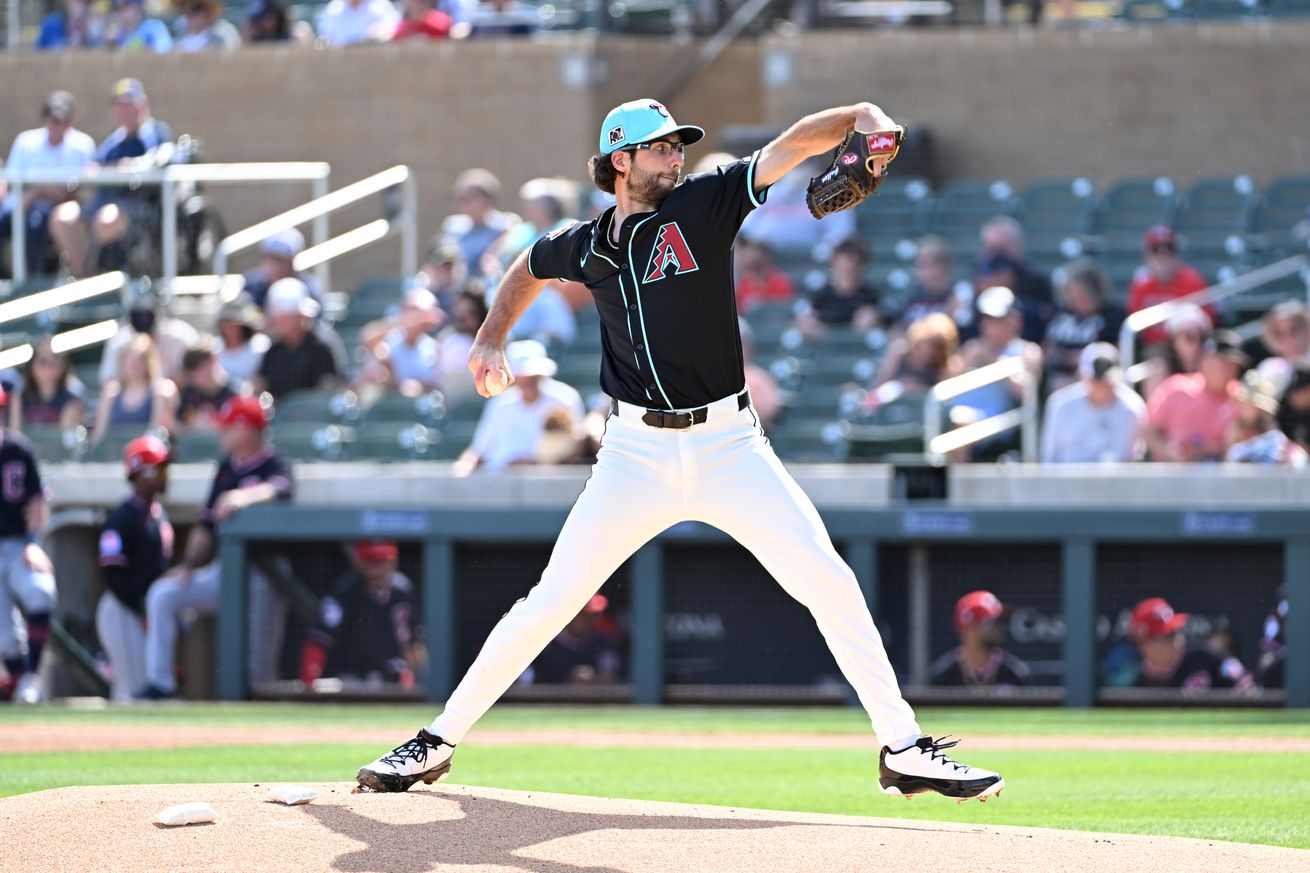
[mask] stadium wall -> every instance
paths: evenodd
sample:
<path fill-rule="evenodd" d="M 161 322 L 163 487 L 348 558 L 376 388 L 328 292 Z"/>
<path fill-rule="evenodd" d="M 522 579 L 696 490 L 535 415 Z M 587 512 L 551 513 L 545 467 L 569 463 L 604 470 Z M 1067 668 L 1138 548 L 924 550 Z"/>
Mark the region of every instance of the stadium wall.
<path fill-rule="evenodd" d="M 717 131 L 730 124 L 783 126 L 809 110 L 870 96 L 933 137 L 939 177 L 1001 177 L 1020 184 L 1039 176 L 1085 174 L 1102 183 L 1123 176 L 1168 173 L 1182 180 L 1206 174 L 1250 172 L 1260 183 L 1280 174 L 1310 171 L 1310 124 L 1299 110 L 1310 75 L 1310 23 L 1236 24 L 1068 32 L 896 30 L 806 34 L 735 44 L 670 105 L 680 119 L 709 126 L 713 148 Z M 585 179 L 585 160 L 595 149 L 595 124 L 611 104 L 640 93 L 661 96 L 692 60 L 700 44 L 655 39 L 566 36 L 545 41 L 502 41 L 369 47 L 331 52 L 252 47 L 231 55 L 8 54 L 1 60 L 0 141 L 38 123 L 39 106 L 48 90 L 67 87 L 80 99 L 80 126 L 101 138 L 110 126 L 104 95 L 114 78 L 132 75 L 146 82 L 158 117 L 203 139 L 210 160 L 330 160 L 337 186 L 400 162 L 419 172 L 423 237 L 452 209 L 451 183 L 462 168 L 484 165 L 501 175 L 512 208 L 519 184 L 541 174 Z M 212 188 L 232 229 L 307 199 L 307 185 Z M 364 278 L 397 271 L 396 246 L 383 243 L 337 266 L 334 284 L 342 291 Z M 377 217 L 375 203 L 344 214 L 334 227 Z"/>

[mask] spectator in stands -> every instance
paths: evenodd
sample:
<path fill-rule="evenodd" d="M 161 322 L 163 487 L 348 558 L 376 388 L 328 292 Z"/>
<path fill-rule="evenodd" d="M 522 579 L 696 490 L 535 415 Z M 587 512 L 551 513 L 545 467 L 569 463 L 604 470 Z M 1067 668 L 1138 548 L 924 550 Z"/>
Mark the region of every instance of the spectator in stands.
<path fill-rule="evenodd" d="M 738 313 L 745 315 L 760 303 L 785 303 L 795 299 L 795 291 L 792 281 L 786 272 L 777 266 L 772 249 L 767 243 L 753 241 L 746 238 L 739 238 L 734 247 L 734 261 L 737 272 L 734 281 Z"/>
<path fill-rule="evenodd" d="M 139 696 L 145 699 L 171 699 L 177 693 L 173 665 L 179 617 L 185 609 L 211 614 L 218 610 L 222 571 L 216 551 L 222 523 L 248 507 L 291 499 L 293 489 L 292 464 L 265 440 L 266 415 L 257 397 L 234 397 L 225 404 L 217 418 L 224 452 L 197 525 L 191 530 L 184 547 L 182 561 L 159 578 L 147 592 L 146 687 Z M 276 677 L 275 667 L 281 648 L 286 610 L 285 599 L 275 594 L 265 572 L 258 565 L 251 569 L 248 612 L 249 672 L 252 682 Z"/>
<path fill-rule="evenodd" d="M 331 0 L 320 15 L 317 30 L 321 41 L 327 46 L 336 47 L 372 42 L 385 42 L 392 37 L 400 20 L 400 16 L 394 5 L 386 0 Z"/>
<path fill-rule="evenodd" d="M 882 292 L 865 280 L 865 273 L 869 260 L 867 249 L 858 238 L 853 237 L 843 241 L 833 248 L 829 261 L 828 282 L 809 299 L 809 308 L 797 317 L 797 325 L 808 338 L 817 339 L 830 329 L 853 329 L 863 334 L 877 326 L 880 318 L 879 309 Z"/>
<path fill-rule="evenodd" d="M 244 291 L 256 306 L 264 308 L 270 285 L 282 279 L 293 277 L 299 280 L 306 286 L 310 295 L 321 307 L 324 301 L 323 290 L 312 273 L 295 270 L 294 260 L 305 248 L 305 239 L 297 229 L 289 228 L 265 239 L 260 243 L 261 256 L 260 265 L 243 275 Z"/>
<path fill-rule="evenodd" d="M 246 43 L 285 43 L 292 42 L 298 45 L 308 46 L 313 44 L 315 37 L 312 26 L 307 22 L 291 19 L 285 7 L 277 0 L 253 0 L 247 8 L 247 18 L 244 25 L 243 38 Z"/>
<path fill-rule="evenodd" d="M 270 287 L 265 308 L 273 340 L 263 357 L 254 385 L 255 394 L 268 391 L 276 401 L 295 391 L 319 389 L 334 386 L 339 374 L 336 359 L 331 349 L 314 329 L 313 321 L 319 313 L 319 305 L 310 295 L 308 288 L 299 279 L 292 277 L 279 280 Z"/>
<path fill-rule="evenodd" d="M 44 169 L 64 170 L 74 174 L 83 172 L 94 160 L 95 145 L 91 137 L 74 126 L 76 106 L 72 94 L 66 91 L 55 91 L 48 96 L 42 106 L 43 127 L 20 132 L 13 142 L 5 167 L 7 185 L 20 171 Z M 23 211 L 26 263 L 29 274 L 43 275 L 57 251 L 52 245 L 52 215 L 65 203 L 76 205 L 77 184 L 40 183 L 23 185 Z M 9 190 L 0 202 L 0 247 L 6 248 L 13 237 L 13 224 L 19 205 L 15 191 Z M 4 260 L 0 251 L 0 267 Z"/>
<path fill-rule="evenodd" d="M 777 420 L 782 411 L 782 399 L 780 389 L 776 381 L 769 372 L 754 361 L 754 334 L 749 324 L 743 319 L 739 318 L 739 331 L 741 338 L 745 379 L 745 385 L 749 392 L 754 410 L 759 417 L 761 426 L 766 427 L 772 426 Z M 609 413 L 609 403 L 605 408 L 606 418 Z"/>
<path fill-rule="evenodd" d="M 1046 364 L 1046 391 L 1053 392 L 1079 380 L 1080 354 L 1093 342 L 1117 343 L 1122 317 L 1108 300 L 1109 284 L 1104 274 L 1090 259 L 1081 259 L 1065 266 L 1058 295 L 1058 308 L 1047 326 L 1043 347 Z"/>
<path fill-rule="evenodd" d="M 66 11 L 56 9 L 43 16 L 35 44 L 35 49 L 44 51 L 74 48 L 98 48 L 103 45 L 105 32 L 107 28 L 105 17 L 91 0 L 65 0 Z"/>
<path fill-rule="evenodd" d="M 44 698 L 40 675 L 41 654 L 51 632 L 51 616 L 57 601 L 57 588 L 51 560 L 40 544 L 49 519 L 46 486 L 30 443 L 20 435 L 0 431 L 0 455 L 4 486 L 4 511 L 0 526 L 0 546 L 4 553 L 4 571 L 0 576 L 0 660 L 5 672 L 0 678 L 0 701 L 15 700 L 22 703 L 40 703 Z M 0 390 L 0 408 L 7 402 L 6 392 Z"/>
<path fill-rule="evenodd" d="M 150 585 L 164 574 L 172 557 L 174 531 L 159 499 L 166 493 L 171 455 L 168 447 L 157 437 L 146 435 L 129 442 L 124 451 L 124 468 L 133 494 L 110 512 L 101 530 L 98 544 L 99 562 L 104 589 L 95 611 L 96 632 L 112 667 L 111 699 L 117 702 L 128 702 L 145 686 L 145 598 Z"/>
<path fill-rule="evenodd" d="M 1279 429 L 1298 445 L 1310 451 L 1310 363 L 1297 363 L 1279 399 L 1277 417 Z"/>
<path fill-rule="evenodd" d="M 942 656 L 933 664 L 931 684 L 940 686 L 1005 688 L 1028 685 L 1032 676 L 1028 665 L 1004 649 L 1006 626 L 1002 619 L 1009 611 L 991 591 L 977 590 L 966 594 L 956 602 L 953 623 L 961 645 Z"/>
<path fill-rule="evenodd" d="M 182 16 L 182 30 L 175 43 L 176 51 L 188 53 L 215 49 L 230 50 L 240 48 L 242 41 L 238 28 L 222 17 L 224 6 L 222 0 L 173 0 L 174 9 Z"/>
<path fill-rule="evenodd" d="M 1042 463 L 1083 463 L 1136 461 L 1142 457 L 1142 435 L 1146 420 L 1146 405 L 1136 393 L 1123 384 L 1117 347 L 1105 342 L 1088 344 L 1081 352 L 1078 367 L 1080 381 L 1055 391 L 1047 401 L 1042 432 L 1040 455 Z"/>
<path fill-rule="evenodd" d="M 1105 678 L 1107 685 L 1134 687 L 1174 688 L 1194 692 L 1214 688 L 1229 688 L 1241 693 L 1254 689 L 1254 679 L 1237 658 L 1221 659 L 1204 647 L 1189 647 L 1183 632 L 1189 616 L 1185 613 L 1177 613 L 1165 599 L 1156 597 L 1141 601 L 1134 608 L 1128 623 L 1127 637 L 1136 651 L 1113 651 L 1107 659 Z"/>
<path fill-rule="evenodd" d="M 967 283 L 955 284 L 954 279 L 954 259 L 947 240 L 939 236 L 931 235 L 919 239 L 915 259 L 915 282 L 908 300 L 897 319 L 897 325 L 902 331 L 931 313 L 940 312 L 947 314 L 961 327 L 969 327 L 973 320 L 972 305 L 974 296 L 972 286 Z"/>
<path fill-rule="evenodd" d="M 98 187 L 93 200 L 84 212 L 76 201 L 65 201 L 52 215 L 50 231 L 66 254 L 69 269 L 74 275 L 125 268 L 128 254 L 121 242 L 128 230 L 134 209 L 142 201 L 143 191 L 129 186 L 106 186 Z M 111 114 L 117 127 L 100 145 L 95 154 L 95 163 L 105 168 L 120 169 L 151 163 L 160 148 L 172 142 L 172 133 L 167 125 L 153 118 L 145 89 L 139 80 L 126 78 L 116 81 L 111 90 Z"/>
<path fill-rule="evenodd" d="M 815 250 L 833 247 L 856 234 L 855 213 L 852 209 L 832 214 L 818 221 L 813 218 L 806 203 L 806 189 L 810 178 L 827 170 L 828 156 L 810 159 L 800 167 L 785 176 L 769 190 L 767 201 L 747 215 L 738 236 L 769 244 L 775 252 L 803 252 L 813 254 Z"/>
<path fill-rule="evenodd" d="M 450 38 L 453 22 L 450 16 L 435 8 L 434 0 L 404 0 L 401 17 L 392 36 L 392 41 L 426 41 Z"/>
<path fill-rule="evenodd" d="M 569 623 L 546 647 L 520 679 L 519 684 L 611 685 L 618 681 L 622 672 L 623 635 L 619 625 L 607 612 L 609 605 L 608 597 L 595 593 Z"/>
<path fill-rule="evenodd" d="M 1004 252 L 985 255 L 976 265 L 973 281 L 976 296 L 991 287 L 999 287 L 1012 288 L 1018 281 L 1020 264 Z M 1041 342 L 1044 336 L 1049 315 L 1045 319 L 1039 316 L 1039 306 L 1016 296 L 1020 309 L 1023 315 L 1024 338 L 1036 342 Z M 1044 311 L 1051 313 L 1051 307 L 1045 307 Z"/>
<path fill-rule="evenodd" d="M 1013 284 L 1008 285 L 1022 304 L 1030 326 L 1031 339 L 1039 342 L 1044 334 L 1045 326 L 1054 314 L 1055 304 L 1053 289 L 1049 276 L 1029 265 L 1025 258 L 1025 238 L 1023 226 L 1011 216 L 997 216 L 984 223 L 980 229 L 980 263 L 998 256 L 1008 259 L 1014 272 Z"/>
<path fill-rule="evenodd" d="M 542 463 L 540 454 L 548 420 L 555 414 L 562 415 L 567 432 L 575 435 L 582 424 L 585 412 L 581 397 L 574 388 L 553 379 L 557 366 L 540 343 L 532 340 L 511 342 L 506 351 L 510 369 L 515 381 L 505 392 L 487 402 L 471 444 L 454 464 L 454 475 L 465 476 L 480 467 L 489 473 L 498 473 L 511 466 Z"/>
<path fill-rule="evenodd" d="M 174 380 L 180 379 L 182 360 L 185 350 L 199 346 L 200 338 L 196 330 L 186 321 L 169 316 L 166 308 L 155 293 L 147 291 L 137 296 L 131 304 L 126 322 L 105 345 L 98 374 L 100 384 L 105 385 L 119 378 L 118 364 L 121 350 L 139 335 L 149 335 L 158 349 L 163 377 Z"/>
<path fill-rule="evenodd" d="M 270 345 L 270 339 L 263 333 L 264 317 L 262 310 L 253 303 L 247 295 L 241 294 L 235 299 L 223 305 L 216 318 L 216 353 L 218 364 L 227 376 L 229 385 L 236 393 L 245 393 L 259 373 L 263 358 Z"/>
<path fill-rule="evenodd" d="M 1008 358 L 1017 357 L 1023 359 L 1033 379 L 1041 372 L 1042 354 L 1039 346 L 1022 338 L 1024 317 L 1019 301 L 1009 287 L 993 287 L 985 290 L 978 296 L 979 336 L 965 343 L 960 350 L 961 368 L 966 373 Z M 952 423 L 963 425 L 988 418 L 1018 407 L 1023 395 L 1023 380 L 1017 377 L 988 384 L 958 397 L 952 403 L 950 412 Z M 975 443 L 974 450 L 985 455 L 1009 443 L 1009 436 L 1002 436 Z"/>
<path fill-rule="evenodd" d="M 214 419 L 225 403 L 236 394 L 229 385 L 227 375 L 218 365 L 216 356 L 211 348 L 203 347 L 188 350 L 183 359 L 183 372 L 176 415 L 178 429 L 187 431 L 212 429 Z"/>
<path fill-rule="evenodd" d="M 1288 611 L 1288 601 L 1281 588 L 1278 601 L 1273 612 L 1266 618 L 1261 639 L 1259 644 L 1260 654 L 1257 669 L 1259 684 L 1266 689 L 1280 689 L 1285 687 L 1285 667 L 1287 655 L 1285 633 L 1285 627 Z"/>
<path fill-rule="evenodd" d="M 891 342 L 880 366 L 875 381 L 876 387 L 896 382 L 902 391 L 915 393 L 925 392 L 936 384 L 961 372 L 961 363 L 957 353 L 959 345 L 959 333 L 955 322 L 945 312 L 930 312 L 911 324 L 904 334 Z M 878 393 L 872 391 L 869 396 L 870 409 L 880 402 Z"/>
<path fill-rule="evenodd" d="M 360 342 L 369 356 L 362 369 L 358 381 L 362 394 L 371 386 L 412 396 L 417 396 L 436 387 L 438 379 L 438 343 L 434 335 L 437 329 L 445 320 L 433 294 L 420 286 L 407 291 L 400 311 L 394 316 L 372 322 L 361 329 Z"/>
<path fill-rule="evenodd" d="M 438 385 L 450 403 L 474 396 L 474 387 L 468 375 L 467 360 L 474 339 L 488 313 L 487 303 L 481 292 L 467 287 L 455 300 L 450 323 L 438 334 L 437 373 Z"/>
<path fill-rule="evenodd" d="M 398 549 L 395 541 L 365 540 L 354 544 L 352 567 L 336 584 L 332 593 L 321 600 L 318 624 L 308 632 L 301 650 L 299 678 L 307 687 L 322 676 L 339 677 L 372 683 L 394 682 L 407 689 L 414 685 L 416 672 L 427 662 L 418 619 L 418 606 L 414 583 L 397 569 Z"/>
<path fill-rule="evenodd" d="M 1151 459 L 1157 461 L 1185 462 L 1221 460 L 1224 456 L 1229 432 L 1238 413 L 1238 405 L 1233 396 L 1238 387 L 1236 380 L 1247 362 L 1239 337 L 1231 331 L 1221 330 L 1205 341 L 1199 372 L 1191 374 L 1179 374 L 1168 378 L 1151 395 L 1148 401 L 1148 423 L 1146 439 Z"/>
<path fill-rule="evenodd" d="M 502 269 L 494 253 L 494 246 L 507 231 L 519 222 L 519 216 L 496 209 L 501 187 L 499 179 L 487 169 L 473 168 L 463 172 L 456 178 L 454 194 L 459 211 L 443 220 L 442 233 L 460 246 L 470 276 L 496 278 Z"/>
<path fill-rule="evenodd" d="M 1287 300 L 1271 308 L 1262 318 L 1261 341 L 1271 355 L 1259 363 L 1257 369 L 1261 376 L 1271 381 L 1276 394 L 1286 385 L 1296 364 L 1310 359 L 1310 311 L 1301 300 Z"/>
<path fill-rule="evenodd" d="M 508 229 L 491 248 L 497 253 L 503 268 L 507 268 L 520 253 L 529 248 L 541 237 L 565 229 L 574 223 L 578 196 L 576 187 L 566 180 L 553 178 L 535 178 L 524 184 L 519 191 L 522 221 Z"/>
<path fill-rule="evenodd" d="M 1131 314 L 1171 300 L 1176 300 L 1204 289 L 1209 283 L 1200 273 L 1183 262 L 1178 255 L 1176 236 L 1171 228 L 1164 226 L 1152 226 L 1143 237 L 1144 265 L 1133 278 L 1130 286 L 1127 311 Z M 1166 338 L 1164 330 L 1158 324 L 1142 332 L 1138 340 L 1148 348 L 1163 344 Z M 1213 312 L 1210 316 L 1213 325 Z"/>
<path fill-rule="evenodd" d="M 56 427 L 66 430 L 81 426 L 85 413 L 82 385 L 77 379 L 66 356 L 52 352 L 50 337 L 46 336 L 34 340 L 32 356 L 23 372 L 21 392 L 13 392 L 10 398 L 8 425 L 12 431 L 21 432 L 27 426 Z"/>
<path fill-rule="evenodd" d="M 540 30 L 540 18 L 536 8 L 516 0 L 487 0 L 479 6 L 472 21 L 469 36 L 475 38 L 487 37 L 528 36 Z"/>
<path fill-rule="evenodd" d="M 1150 364 L 1147 375 L 1140 385 L 1140 392 L 1148 399 L 1169 376 L 1182 373 L 1195 373 L 1199 369 L 1205 341 L 1210 337 L 1213 329 L 1209 316 L 1199 306 L 1189 303 L 1181 303 L 1165 324 L 1166 343 L 1161 351 L 1157 346 L 1153 356 L 1146 358 Z M 1148 348 L 1147 355 L 1153 354 Z"/>
<path fill-rule="evenodd" d="M 568 302 L 554 284 L 545 286 L 512 327 L 510 335 L 511 339 L 533 339 L 549 347 L 558 344 L 569 345 L 575 340 L 577 333 L 576 318 Z"/>
<path fill-rule="evenodd" d="M 112 47 L 129 52 L 166 53 L 172 50 L 174 45 L 173 37 L 165 23 L 157 19 L 145 17 L 143 0 L 114 0 L 114 25 L 107 41 Z"/>
<path fill-rule="evenodd" d="M 453 315 L 455 301 L 466 287 L 468 278 L 467 271 L 460 248 L 455 242 L 438 235 L 430 243 L 422 266 L 413 283 L 415 287 L 424 287 L 434 295 L 440 308 L 448 315 Z"/>
<path fill-rule="evenodd" d="M 163 375 L 157 348 L 152 338 L 146 334 L 140 334 L 121 349 L 119 355 L 118 380 L 104 385 L 91 438 L 93 444 L 100 443 L 110 428 L 137 427 L 143 431 L 148 427 L 169 430 L 173 429 L 178 398 L 175 384 Z"/>
<path fill-rule="evenodd" d="M 1228 435 L 1228 445 L 1224 460 L 1233 462 L 1288 465 L 1299 469 L 1307 466 L 1307 453 L 1278 428 L 1278 403 L 1273 383 L 1254 370 L 1249 370 L 1245 375 L 1234 395 L 1238 408 Z"/>

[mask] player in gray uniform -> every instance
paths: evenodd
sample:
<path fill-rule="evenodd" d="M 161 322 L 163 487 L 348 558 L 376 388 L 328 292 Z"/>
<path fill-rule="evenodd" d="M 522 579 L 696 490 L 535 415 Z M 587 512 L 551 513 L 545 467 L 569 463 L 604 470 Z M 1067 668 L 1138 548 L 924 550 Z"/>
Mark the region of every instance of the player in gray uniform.
<path fill-rule="evenodd" d="M 34 704 L 44 698 L 39 676 L 41 653 L 50 633 L 50 618 L 56 603 L 56 587 L 52 563 L 39 542 L 48 517 L 45 490 L 31 445 L 22 435 L 7 429 L 0 429 L 0 657 L 7 675 L 0 679 L 0 699 Z M 7 393 L 0 387 L 0 410 L 7 404 Z"/>
<path fill-rule="evenodd" d="M 686 519 L 718 526 L 748 548 L 787 591 L 811 611 L 841 670 L 856 691 L 882 744 L 879 788 L 895 797 L 933 791 L 959 799 L 992 797 L 1005 786 L 999 775 L 956 762 L 945 751 L 956 744 L 921 736 L 913 711 L 904 698 L 855 576 L 836 551 L 814 506 L 779 462 L 761 428 L 746 392 L 732 276 L 732 246 L 745 216 L 767 197 L 768 188 L 807 158 L 836 148 L 852 128 L 863 133 L 894 129 L 894 123 L 873 104 L 835 108 L 804 118 L 754 155 L 681 181 L 685 148 L 705 135 L 699 127 L 679 126 L 659 102 L 641 99 L 614 108 L 605 120 L 590 173 L 599 188 L 615 194 L 618 203 L 590 222 L 572 224 L 541 239 L 510 266 L 468 358 L 479 393 L 490 397 L 512 380 L 503 349 L 511 327 L 550 280 L 583 282 L 593 293 L 602 322 L 602 387 L 614 402 L 592 476 L 567 519 L 540 582 L 495 626 L 479 655 L 430 727 L 360 770 L 357 781 L 375 791 L 404 791 L 417 781 L 432 782 L 448 774 L 455 745 L 632 552 L 663 530 Z"/>

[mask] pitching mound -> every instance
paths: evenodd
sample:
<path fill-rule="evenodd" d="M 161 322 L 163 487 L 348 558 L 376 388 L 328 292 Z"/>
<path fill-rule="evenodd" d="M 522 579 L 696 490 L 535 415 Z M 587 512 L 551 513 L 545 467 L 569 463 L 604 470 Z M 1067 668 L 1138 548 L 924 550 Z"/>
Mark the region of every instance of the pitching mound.
<path fill-rule="evenodd" d="M 957 873 L 964 868 L 1016 871 L 1213 871 L 1274 873 L 1306 869 L 1307 853 L 1296 850 L 1195 840 L 773 812 L 460 787 L 416 789 L 404 795 L 354 794 L 343 784 L 311 785 L 321 796 L 308 806 L 289 807 L 263 802 L 269 785 L 207 784 L 68 788 L 0 799 L 0 832 L 4 833 L 3 868 L 19 870 L 245 871 L 326 870 L 410 873 L 441 870 L 646 873 L 791 873 L 914 869 L 915 873 Z M 167 806 L 192 801 L 208 801 L 219 815 L 216 823 L 167 829 L 152 824 L 153 814 Z"/>

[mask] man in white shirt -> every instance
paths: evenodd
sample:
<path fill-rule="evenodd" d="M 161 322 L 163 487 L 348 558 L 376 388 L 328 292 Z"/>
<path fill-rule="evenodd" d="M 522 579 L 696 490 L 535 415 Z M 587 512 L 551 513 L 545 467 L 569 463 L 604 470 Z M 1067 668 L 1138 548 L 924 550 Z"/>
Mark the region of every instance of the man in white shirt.
<path fill-rule="evenodd" d="M 1122 462 L 1140 460 L 1142 456 L 1142 431 L 1146 418 L 1146 406 L 1140 397 L 1121 382 L 1117 349 L 1111 344 L 1099 342 L 1086 346 L 1080 355 L 1079 368 L 1080 381 L 1054 392 L 1048 399 L 1041 443 L 1040 459 L 1044 463 L 1091 463 L 1109 461 Z"/>
<path fill-rule="evenodd" d="M 391 38 L 400 19 L 400 13 L 389 0 L 331 0 L 320 17 L 318 25 L 319 36 L 327 45 L 335 47 L 367 42 L 384 42 Z"/>
<path fill-rule="evenodd" d="M 19 206 L 12 182 L 20 171 L 35 169 L 61 169 L 73 174 L 80 174 L 93 160 L 97 146 L 91 136 L 74 127 L 75 103 L 73 96 L 67 91 L 55 91 L 48 96 L 42 108 L 44 126 L 22 132 L 15 138 L 5 166 L 6 186 L 0 184 L 0 192 L 9 189 L 0 206 L 0 247 L 13 237 L 13 222 Z M 26 233 L 25 240 L 26 266 L 29 274 L 44 274 L 47 260 L 53 250 L 49 229 L 49 219 L 56 206 L 76 196 L 77 184 L 24 184 L 22 208 Z"/>
<path fill-rule="evenodd" d="M 543 463 L 543 439 L 549 431 L 563 431 L 568 436 L 575 435 L 585 415 L 582 399 L 575 389 L 551 378 L 558 368 L 540 343 L 533 340 L 521 340 L 510 344 L 505 351 L 515 380 L 510 388 L 487 402 L 470 446 L 454 464 L 455 475 L 467 475 L 480 466 L 488 472 L 499 472 L 512 465 Z"/>

